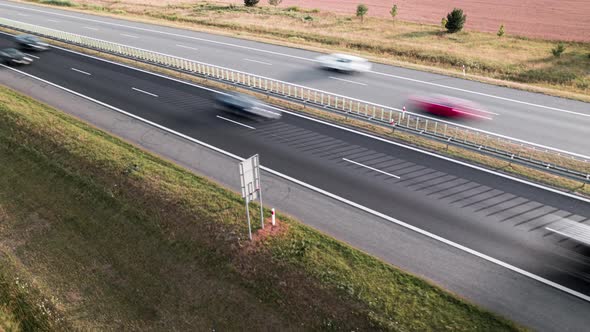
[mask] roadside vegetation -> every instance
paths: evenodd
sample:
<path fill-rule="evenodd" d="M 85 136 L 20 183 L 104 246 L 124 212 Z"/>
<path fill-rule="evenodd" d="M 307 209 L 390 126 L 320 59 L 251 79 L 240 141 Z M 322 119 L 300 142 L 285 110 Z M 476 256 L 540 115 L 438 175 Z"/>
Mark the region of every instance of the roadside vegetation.
<path fill-rule="evenodd" d="M 237 330 L 246 326 L 253 330 L 329 330 L 502 331 L 521 330 L 514 324 L 478 308 L 430 284 L 324 235 L 288 217 L 279 216 L 279 227 L 273 234 L 256 232 L 255 242 L 248 242 L 242 201 L 239 196 L 213 183 L 9 89 L 0 86 L 0 212 L 0 326 L 17 326 L 16 330 Z"/>
<path fill-rule="evenodd" d="M 58 1 L 61 6 L 71 6 L 78 10 L 90 10 L 106 15 L 118 15 L 133 19 L 160 23 L 198 30 L 229 34 L 241 37 L 328 52 L 336 50 L 360 54 L 376 61 L 443 73 L 462 77 L 462 65 L 466 66 L 467 78 L 589 101 L 590 83 L 590 43 L 574 42 L 563 42 L 564 51 L 555 57 L 552 49 L 559 47 L 557 42 L 510 35 L 510 27 L 501 25 L 497 34 L 466 31 L 459 31 L 468 12 L 452 11 L 442 21 L 441 26 L 412 23 L 396 20 L 365 17 L 370 8 L 361 4 L 357 7 L 357 11 L 347 16 L 296 7 L 279 7 L 262 2 L 255 6 L 250 6 L 199 1 L 167 5 L 154 2 L 86 0 L 28 0 L 48 4 Z M 395 6 L 391 13 L 393 18 L 402 7 Z"/>

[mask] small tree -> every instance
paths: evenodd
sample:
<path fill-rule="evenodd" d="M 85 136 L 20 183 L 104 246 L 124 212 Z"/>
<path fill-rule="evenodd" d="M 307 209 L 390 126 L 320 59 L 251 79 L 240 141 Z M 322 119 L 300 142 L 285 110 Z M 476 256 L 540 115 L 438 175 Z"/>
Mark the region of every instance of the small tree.
<path fill-rule="evenodd" d="M 504 30 L 504 26 L 502 23 L 501 26 L 500 26 L 498 31 L 497 34 L 498 37 L 502 37 L 503 36 L 505 32 Z"/>
<path fill-rule="evenodd" d="M 453 11 L 447 14 L 447 21 L 445 25 L 445 27 L 449 33 L 455 33 L 461 31 L 466 20 L 466 15 L 464 15 L 462 9 L 454 8 Z"/>
<path fill-rule="evenodd" d="M 268 0 L 268 3 L 271 5 L 275 6 L 275 7 L 282 3 L 282 0 Z"/>
<path fill-rule="evenodd" d="M 364 17 L 367 13 L 368 12 L 368 8 L 367 6 L 363 4 L 359 4 L 357 7 L 356 14 L 356 16 L 361 18 L 361 22 L 364 22 Z"/>
<path fill-rule="evenodd" d="M 392 19 L 395 23 L 395 18 L 397 15 L 397 6 L 395 3 L 391 9 L 390 14 L 392 18 Z"/>
<path fill-rule="evenodd" d="M 446 29 L 446 26 L 447 22 L 448 22 L 446 17 L 443 17 L 441 21 L 441 27 L 444 29 Z"/>
<path fill-rule="evenodd" d="M 252 7 L 256 6 L 259 2 L 259 0 L 244 0 L 244 5 L 248 7 Z"/>
<path fill-rule="evenodd" d="M 556 47 L 551 50 L 553 55 L 556 57 L 560 57 L 563 52 L 564 52 L 566 47 L 565 46 L 563 43 L 558 43 Z"/>

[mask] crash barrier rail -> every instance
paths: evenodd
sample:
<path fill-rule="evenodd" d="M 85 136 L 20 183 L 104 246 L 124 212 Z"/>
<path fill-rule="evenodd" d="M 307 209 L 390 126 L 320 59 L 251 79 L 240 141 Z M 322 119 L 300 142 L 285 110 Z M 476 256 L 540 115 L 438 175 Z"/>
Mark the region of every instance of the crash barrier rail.
<path fill-rule="evenodd" d="M 83 47 L 101 51 L 201 76 L 244 87 L 271 95 L 309 104 L 332 111 L 354 116 L 386 127 L 397 128 L 475 150 L 546 170 L 590 183 L 590 157 L 556 149 L 472 128 L 386 106 L 376 104 L 323 91 L 205 63 L 129 46 L 12 20 L 0 17 L 0 26 Z"/>

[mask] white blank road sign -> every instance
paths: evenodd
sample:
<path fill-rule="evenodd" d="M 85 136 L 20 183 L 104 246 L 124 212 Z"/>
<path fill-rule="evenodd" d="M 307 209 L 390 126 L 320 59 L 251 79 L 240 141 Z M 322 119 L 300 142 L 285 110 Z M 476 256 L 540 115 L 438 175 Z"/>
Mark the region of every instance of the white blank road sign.
<path fill-rule="evenodd" d="M 260 187 L 260 180 L 259 159 L 257 154 L 239 163 L 242 197 L 244 198 L 248 198 L 249 201 L 255 200 L 258 196 L 258 190 Z"/>

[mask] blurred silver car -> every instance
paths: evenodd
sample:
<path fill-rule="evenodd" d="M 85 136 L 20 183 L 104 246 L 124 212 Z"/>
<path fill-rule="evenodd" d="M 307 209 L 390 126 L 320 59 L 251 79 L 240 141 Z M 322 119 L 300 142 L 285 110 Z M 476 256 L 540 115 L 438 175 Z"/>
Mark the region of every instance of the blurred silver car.
<path fill-rule="evenodd" d="M 26 35 L 19 35 L 15 37 L 15 40 L 17 44 L 18 44 L 20 48 L 30 50 L 41 51 L 48 50 L 50 45 L 44 42 L 36 36 L 30 35 L 24 34 Z"/>
<path fill-rule="evenodd" d="M 344 54 L 332 54 L 328 55 L 324 55 L 316 58 L 321 68 L 327 69 L 350 73 L 361 72 L 366 72 L 371 70 L 372 66 L 370 62 L 366 59 L 360 57 Z"/>
<path fill-rule="evenodd" d="M 0 50 L 0 62 L 9 65 L 21 65 L 33 63 L 33 59 L 27 56 L 23 53 L 16 49 L 12 48 L 8 48 Z"/>
<path fill-rule="evenodd" d="M 236 92 L 231 92 L 218 95 L 216 99 L 218 107 L 225 111 L 244 116 L 252 116 L 270 119 L 277 119 L 281 117 L 281 113 L 274 110 L 254 97 Z"/>

